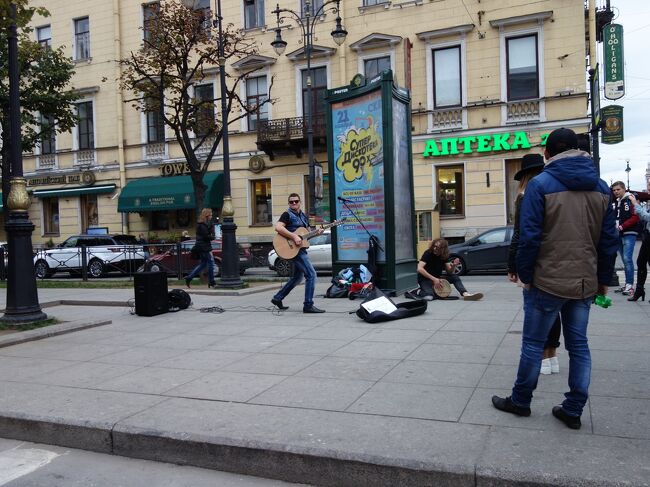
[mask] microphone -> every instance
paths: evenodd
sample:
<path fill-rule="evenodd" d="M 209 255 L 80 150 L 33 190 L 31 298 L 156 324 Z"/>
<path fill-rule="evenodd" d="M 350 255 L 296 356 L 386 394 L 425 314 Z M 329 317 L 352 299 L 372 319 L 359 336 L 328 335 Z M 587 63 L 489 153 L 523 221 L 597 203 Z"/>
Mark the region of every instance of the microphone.
<path fill-rule="evenodd" d="M 345 198 L 338 196 L 337 199 L 341 202 L 343 202 L 354 203 L 355 201 Z"/>

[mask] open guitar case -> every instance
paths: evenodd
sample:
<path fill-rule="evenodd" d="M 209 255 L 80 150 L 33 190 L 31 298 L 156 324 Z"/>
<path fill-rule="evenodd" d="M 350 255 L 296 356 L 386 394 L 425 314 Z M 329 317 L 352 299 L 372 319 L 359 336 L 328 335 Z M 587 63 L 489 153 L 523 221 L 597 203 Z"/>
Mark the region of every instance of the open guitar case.
<path fill-rule="evenodd" d="M 379 289 L 376 286 L 370 293 L 370 294 L 361 304 L 355 314 L 360 318 L 369 323 L 377 323 L 405 318 L 421 315 L 427 310 L 427 301 L 423 300 L 410 301 L 396 304 Z M 379 311 L 368 312 L 362 305 L 365 303 L 383 296 L 395 305 L 397 309 L 390 313 Z"/>

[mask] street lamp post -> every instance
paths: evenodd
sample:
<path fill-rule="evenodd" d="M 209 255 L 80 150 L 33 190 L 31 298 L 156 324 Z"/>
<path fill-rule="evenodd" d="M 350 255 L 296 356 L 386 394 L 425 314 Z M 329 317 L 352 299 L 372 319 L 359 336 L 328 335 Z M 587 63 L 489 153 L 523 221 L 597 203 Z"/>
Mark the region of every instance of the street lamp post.
<path fill-rule="evenodd" d="M 225 52 L 225 38 L 223 34 L 223 20 L 221 6 L 221 0 L 216 0 L 216 14 L 214 22 L 214 26 L 218 28 L 219 67 L 221 97 L 222 129 L 223 165 L 224 177 L 224 193 L 222 209 L 222 247 L 221 278 L 218 285 L 225 288 L 240 287 L 242 283 L 239 272 L 239 258 L 236 240 L 236 231 L 237 227 L 234 221 L 234 208 L 232 203 L 229 153 L 228 124 L 229 111 L 226 97 L 227 91 L 225 67 L 226 63 Z"/>
<path fill-rule="evenodd" d="M 630 189 L 630 185 L 629 174 L 631 170 L 629 163 L 630 162 L 629 159 L 626 159 L 626 167 L 625 171 L 627 174 L 627 185 L 626 187 L 628 191 Z"/>
<path fill-rule="evenodd" d="M 10 5 L 10 15 L 11 21 L 8 31 L 8 58 L 10 107 L 9 108 L 10 129 L 9 138 L 9 151 L 11 162 L 11 171 L 10 190 L 7 200 L 9 211 L 9 220 L 5 223 L 8 245 L 8 266 L 6 308 L 2 321 L 12 323 L 21 323 L 45 320 L 48 316 L 42 312 L 39 304 L 33 262 L 31 235 L 35 227 L 29 220 L 28 213 L 30 199 L 26 189 L 26 180 L 23 175 L 21 133 L 20 124 L 20 103 L 17 30 L 16 22 L 17 8 L 13 1 Z"/>
<path fill-rule="evenodd" d="M 313 45 L 313 40 L 315 24 L 319 17 L 329 11 L 337 15 L 335 29 L 330 33 L 337 45 L 341 45 L 345 40 L 348 32 L 343 28 L 340 13 L 340 0 L 327 0 L 316 10 L 312 12 L 312 0 L 305 0 L 303 16 L 290 9 L 281 8 L 276 3 L 276 8 L 272 13 L 276 14 L 277 26 L 275 39 L 271 44 L 278 55 L 282 55 L 288 43 L 282 39 L 280 26 L 284 23 L 285 19 L 293 19 L 300 28 L 303 36 L 304 50 L 307 62 L 307 104 L 306 108 L 307 116 L 307 129 L 309 176 L 309 213 L 311 222 L 315 214 L 316 201 L 315 186 L 315 166 L 313 142 L 313 113 L 311 60 Z M 287 15 L 281 17 L 281 13 Z"/>

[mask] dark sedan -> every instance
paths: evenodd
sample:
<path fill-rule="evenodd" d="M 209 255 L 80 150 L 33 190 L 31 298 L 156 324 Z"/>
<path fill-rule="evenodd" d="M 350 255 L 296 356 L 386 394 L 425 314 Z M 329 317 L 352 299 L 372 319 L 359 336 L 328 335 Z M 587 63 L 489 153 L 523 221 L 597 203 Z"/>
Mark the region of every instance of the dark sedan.
<path fill-rule="evenodd" d="M 454 274 L 462 275 L 472 271 L 507 271 L 508 251 L 512 237 L 513 227 L 499 227 L 484 232 L 470 239 L 463 243 L 449 246 L 450 255 L 450 259 L 459 258 L 459 263 L 454 270 Z"/>
<path fill-rule="evenodd" d="M 190 255 L 190 250 L 195 245 L 195 240 L 188 240 L 181 243 L 181 251 L 180 260 L 177 254 L 177 249 L 176 245 L 168 246 L 158 254 L 151 255 L 146 265 L 147 269 L 153 271 L 163 271 L 169 274 L 177 274 L 179 260 L 183 274 L 189 272 L 200 262 L 197 260 L 193 260 Z M 253 258 L 249 244 L 237 244 L 239 257 L 239 273 L 243 275 L 247 269 L 253 266 Z M 216 267 L 215 271 L 218 276 L 220 274 L 222 255 L 222 241 L 218 239 L 212 241 L 212 253 L 214 257 Z"/>

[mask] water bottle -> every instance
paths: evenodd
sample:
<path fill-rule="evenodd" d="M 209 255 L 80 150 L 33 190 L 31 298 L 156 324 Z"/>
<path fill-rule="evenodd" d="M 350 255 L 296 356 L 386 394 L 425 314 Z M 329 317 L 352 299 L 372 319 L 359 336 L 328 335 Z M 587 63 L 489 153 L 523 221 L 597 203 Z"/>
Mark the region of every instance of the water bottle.
<path fill-rule="evenodd" d="M 604 295 L 599 294 L 594 297 L 594 301 L 593 301 L 596 305 L 606 309 L 612 305 L 612 301 L 611 298 L 605 295 Z"/>

